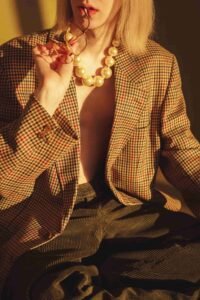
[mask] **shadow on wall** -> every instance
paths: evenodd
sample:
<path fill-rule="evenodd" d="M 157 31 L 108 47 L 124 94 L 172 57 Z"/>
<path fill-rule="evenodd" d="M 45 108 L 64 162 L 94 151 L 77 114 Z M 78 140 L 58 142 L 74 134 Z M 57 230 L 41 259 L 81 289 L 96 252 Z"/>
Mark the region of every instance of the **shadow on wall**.
<path fill-rule="evenodd" d="M 15 0 L 18 17 L 21 29 L 23 34 L 30 33 L 39 30 L 41 30 L 43 27 L 42 17 L 40 9 L 39 0 Z"/>
<path fill-rule="evenodd" d="M 200 100 L 200 83 L 199 79 L 200 61 L 200 0 L 166 0 L 154 0 L 155 4 L 157 17 L 156 18 L 156 40 L 162 45 L 174 53 L 178 60 L 181 72 L 183 84 L 183 89 L 186 100 L 188 114 L 191 121 L 192 130 L 196 137 L 200 140 Z"/>

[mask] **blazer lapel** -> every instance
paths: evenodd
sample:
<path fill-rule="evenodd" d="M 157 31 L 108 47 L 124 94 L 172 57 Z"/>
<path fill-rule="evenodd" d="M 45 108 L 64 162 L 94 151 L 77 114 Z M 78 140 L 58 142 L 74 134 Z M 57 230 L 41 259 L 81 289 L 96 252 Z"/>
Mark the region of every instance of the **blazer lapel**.
<path fill-rule="evenodd" d="M 148 100 L 149 94 L 148 90 L 145 87 L 145 76 L 141 67 L 137 63 L 137 59 L 129 55 L 127 51 L 122 48 L 121 47 L 120 52 L 116 58 L 116 63 L 114 68 L 115 86 L 115 99 L 116 103 L 113 123 L 106 161 L 106 172 L 109 178 L 110 169 L 112 165 L 118 156 L 123 147 L 129 139 L 132 132 L 136 126 L 142 112 Z"/>

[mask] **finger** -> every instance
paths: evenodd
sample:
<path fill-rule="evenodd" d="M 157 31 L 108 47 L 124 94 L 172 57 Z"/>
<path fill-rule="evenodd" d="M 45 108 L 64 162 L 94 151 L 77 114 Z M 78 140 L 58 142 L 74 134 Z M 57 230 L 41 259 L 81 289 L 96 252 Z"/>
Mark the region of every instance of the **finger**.
<path fill-rule="evenodd" d="M 72 72 L 73 68 L 73 64 L 71 60 L 69 63 L 63 63 L 61 62 L 65 59 L 66 61 L 66 58 L 61 58 L 61 59 L 57 61 L 57 70 L 56 70 L 63 80 L 64 80 L 70 76 Z"/>
<path fill-rule="evenodd" d="M 39 64 L 45 61 L 46 63 L 51 64 L 53 60 L 56 60 L 56 57 L 52 58 L 51 57 L 49 54 L 49 50 L 47 46 L 46 48 L 46 45 L 37 44 L 37 46 L 32 49 L 33 53 L 36 63 Z"/>
<path fill-rule="evenodd" d="M 48 64 L 48 65 L 52 63 L 52 62 L 56 60 L 57 59 L 53 59 L 49 56 L 41 54 L 37 54 L 36 56 L 35 54 L 35 60 L 36 64 L 44 64 L 44 62 Z"/>
<path fill-rule="evenodd" d="M 41 52 L 38 46 L 37 46 L 33 48 L 32 51 L 32 52 L 34 56 L 42 54 L 41 53 Z"/>
<path fill-rule="evenodd" d="M 37 46 L 33 48 L 33 54 L 37 55 L 41 54 L 42 55 L 49 55 L 49 49 L 47 49 L 47 47 L 45 45 L 37 44 Z"/>

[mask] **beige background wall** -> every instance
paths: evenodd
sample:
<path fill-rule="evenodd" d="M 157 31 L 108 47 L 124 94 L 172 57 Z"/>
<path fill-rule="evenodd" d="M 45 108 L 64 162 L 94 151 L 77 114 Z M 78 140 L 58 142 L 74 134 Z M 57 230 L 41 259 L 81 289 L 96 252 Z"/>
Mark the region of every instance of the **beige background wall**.
<path fill-rule="evenodd" d="M 0 44 L 1 44 L 10 39 L 17 36 L 25 33 L 29 33 L 33 31 L 39 30 L 50 27 L 54 24 L 55 18 L 56 0 L 0 0 L 1 13 L 0 22 Z"/>

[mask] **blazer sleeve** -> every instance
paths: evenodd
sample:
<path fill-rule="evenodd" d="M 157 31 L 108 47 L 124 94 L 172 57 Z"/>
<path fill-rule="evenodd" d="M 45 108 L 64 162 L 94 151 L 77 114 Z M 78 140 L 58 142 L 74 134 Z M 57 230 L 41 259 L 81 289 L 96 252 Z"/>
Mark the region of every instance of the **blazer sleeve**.
<path fill-rule="evenodd" d="M 181 191 L 184 199 L 190 198 L 193 199 L 197 199 L 200 195 L 200 145 L 191 132 L 189 120 L 187 116 L 185 102 L 182 90 L 182 85 L 180 73 L 176 57 L 173 54 L 173 59 L 170 78 L 162 107 L 161 122 L 161 149 L 160 166 L 164 174 L 170 183 L 171 183 Z"/>
<path fill-rule="evenodd" d="M 4 91 L 3 81 L 5 85 L 6 70 L 4 70 L 0 60 L 0 198 L 4 197 L 9 198 L 13 193 L 26 196 L 31 186 L 33 186 L 36 179 L 41 173 L 49 167 L 51 163 L 57 159 L 62 155 L 72 146 L 77 142 L 77 137 L 67 134 L 38 102 L 30 95 L 30 100 L 20 116 L 16 120 L 9 122 L 7 121 L 11 118 L 9 115 L 9 108 L 12 104 L 10 98 L 5 96 L 10 94 Z M 14 111 L 15 107 L 12 108 Z"/>

